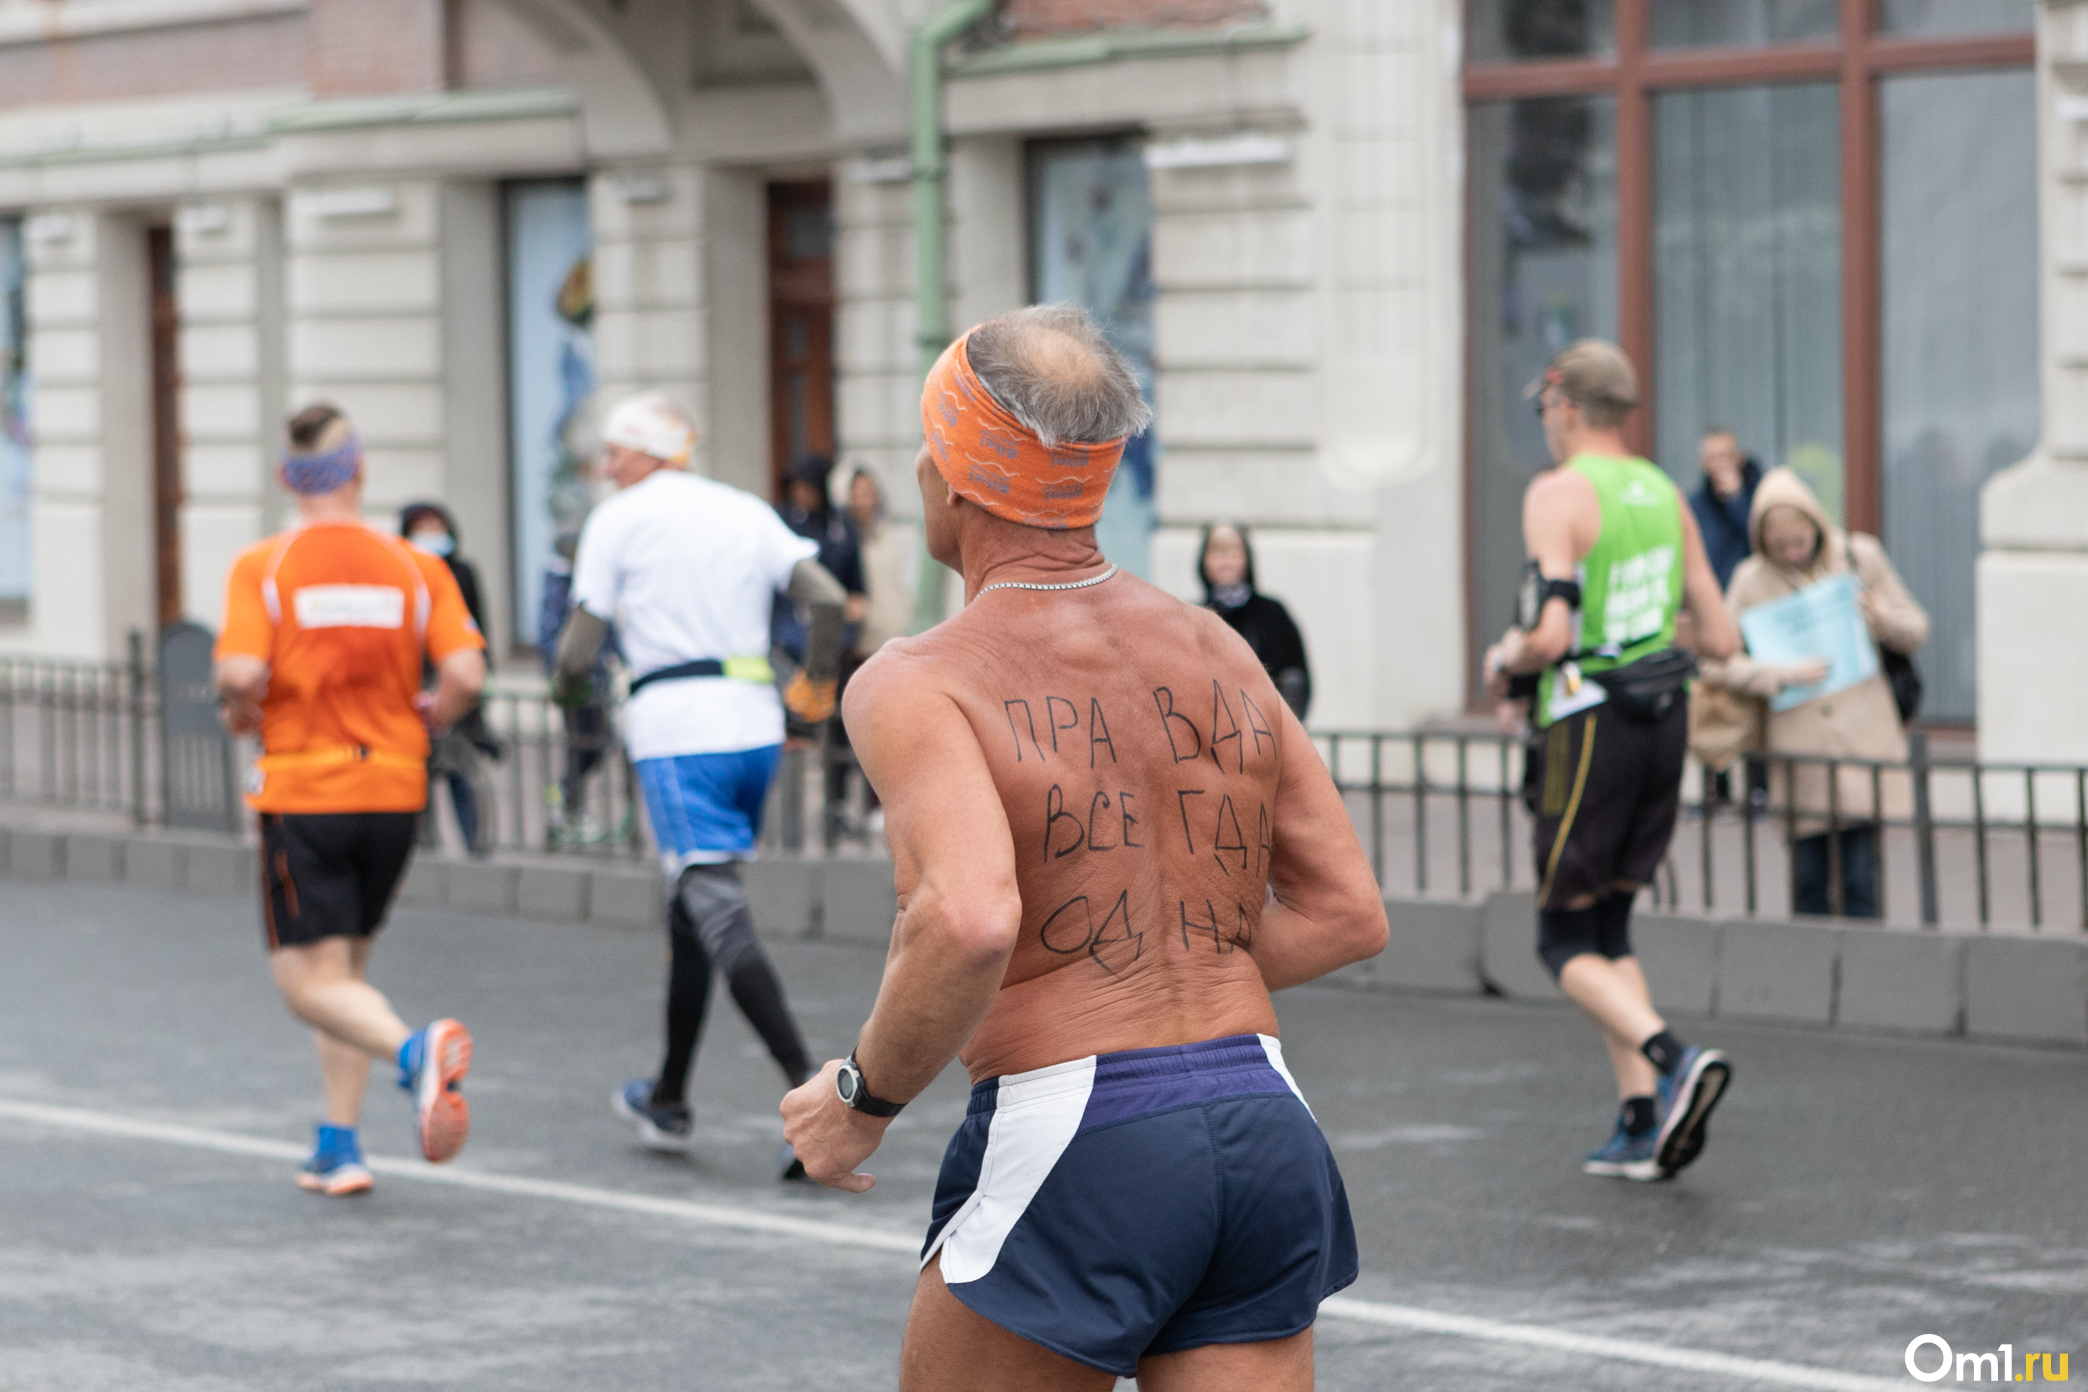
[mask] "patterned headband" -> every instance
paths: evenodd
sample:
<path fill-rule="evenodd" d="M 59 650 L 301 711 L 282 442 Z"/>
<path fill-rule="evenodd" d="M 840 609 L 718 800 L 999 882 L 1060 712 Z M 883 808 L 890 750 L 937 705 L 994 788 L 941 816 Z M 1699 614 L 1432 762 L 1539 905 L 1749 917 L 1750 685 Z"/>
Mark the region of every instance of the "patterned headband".
<path fill-rule="evenodd" d="M 354 480 L 363 452 L 359 435 L 351 430 L 343 442 L 331 450 L 316 454 L 283 454 L 281 464 L 284 481 L 292 491 L 305 496 L 318 496 L 335 492 Z"/>

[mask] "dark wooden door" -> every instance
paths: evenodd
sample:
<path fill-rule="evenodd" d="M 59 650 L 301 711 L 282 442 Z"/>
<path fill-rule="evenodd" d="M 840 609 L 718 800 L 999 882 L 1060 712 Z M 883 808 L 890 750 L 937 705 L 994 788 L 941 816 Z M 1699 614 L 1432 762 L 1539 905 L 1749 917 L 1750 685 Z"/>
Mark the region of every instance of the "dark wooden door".
<path fill-rule="evenodd" d="M 178 357 L 178 320 L 175 295 L 172 229 L 154 226 L 147 233 L 150 291 L 151 408 L 157 615 L 162 628 L 182 618 L 180 515 L 183 498 L 178 407 L 180 381 Z"/>
<path fill-rule="evenodd" d="M 831 191 L 827 181 L 770 184 L 769 191 L 768 242 L 769 256 L 772 449 L 770 477 L 779 501 L 784 473 L 796 461 L 810 454 L 832 456 L 835 447 L 833 341 L 834 302 Z"/>

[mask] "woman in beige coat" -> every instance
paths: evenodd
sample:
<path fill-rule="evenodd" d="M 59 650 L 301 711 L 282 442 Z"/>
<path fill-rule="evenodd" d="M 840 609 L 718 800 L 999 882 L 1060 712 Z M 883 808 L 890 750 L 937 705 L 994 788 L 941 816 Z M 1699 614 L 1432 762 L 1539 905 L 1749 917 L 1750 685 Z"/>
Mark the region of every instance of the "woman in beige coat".
<path fill-rule="evenodd" d="M 1904 773 L 1873 773 L 1866 762 L 1904 763 L 1908 750 L 1889 682 L 1881 670 L 1859 684 L 1766 716 L 1765 749 L 1772 763 L 1772 805 L 1791 807 L 1797 832 L 1792 848 L 1793 908 L 1798 913 L 1831 913 L 1829 815 L 1842 829 L 1839 845 L 1843 915 L 1877 918 L 1876 861 L 1877 819 L 1907 816 L 1910 793 Z M 1876 537 L 1838 530 L 1800 477 L 1781 467 L 1761 479 L 1750 512 L 1751 555 L 1734 571 L 1726 601 L 1736 620 L 1746 610 L 1852 570 L 1860 585 L 1859 606 L 1870 636 L 1879 647 L 1911 655 L 1928 638 L 1929 617 L 1906 589 Z M 1787 688 L 1822 681 L 1827 667 L 1818 659 L 1785 667 L 1758 661 L 1742 651 L 1728 660 L 1703 662 L 1703 680 L 1762 705 Z M 1778 765 L 1779 754 L 1848 759 L 1859 765 L 1839 769 L 1830 797 L 1827 767 L 1819 764 Z"/>

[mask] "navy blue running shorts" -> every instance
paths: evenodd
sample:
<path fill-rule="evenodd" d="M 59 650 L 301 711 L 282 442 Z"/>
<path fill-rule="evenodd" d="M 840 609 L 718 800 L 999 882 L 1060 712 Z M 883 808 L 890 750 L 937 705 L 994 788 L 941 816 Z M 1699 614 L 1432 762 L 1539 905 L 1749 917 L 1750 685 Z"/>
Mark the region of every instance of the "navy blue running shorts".
<path fill-rule="evenodd" d="M 1282 1340 L 1312 1326 L 1320 1300 L 1354 1281 L 1359 1260 L 1344 1185 L 1327 1142 L 1282 1061 L 1276 1038 L 1245 1034 L 1188 1045 L 1105 1054 L 980 1082 L 942 1164 L 922 1264 L 941 1253 L 941 1276 L 956 1299 L 994 1324 L 1085 1365 L 1129 1379 L 1141 1357 L 1208 1345 Z"/>

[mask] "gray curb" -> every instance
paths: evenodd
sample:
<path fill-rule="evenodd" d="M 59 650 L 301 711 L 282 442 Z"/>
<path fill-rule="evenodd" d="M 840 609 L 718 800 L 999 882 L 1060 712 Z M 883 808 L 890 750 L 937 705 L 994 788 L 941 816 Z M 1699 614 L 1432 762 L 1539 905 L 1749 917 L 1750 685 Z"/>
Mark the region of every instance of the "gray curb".
<path fill-rule="evenodd" d="M 2088 939 L 2077 936 L 2028 937 L 1880 928 L 1833 921 L 1710 920 L 1641 912 L 1633 921 L 1634 942 L 1656 1000 L 1664 1010 L 1681 1016 L 1802 1024 L 1835 1029 L 2088 1048 Z M 1529 893 L 1503 892 L 1480 901 L 1390 900 L 1391 946 L 1378 958 L 1340 970 L 1329 980 L 1356 989 L 1560 1001 L 1559 992 L 1534 954 L 1534 903 Z M 479 862 L 419 857 L 400 888 L 400 904 L 627 928 L 658 928 L 665 906 L 664 878 L 650 863 L 542 857 Z M 256 847 L 201 833 L 89 833 L 0 826 L 0 873 L 17 880 L 124 883 L 180 892 L 246 896 L 257 891 Z M 745 883 L 757 926 L 770 937 L 885 946 L 896 914 L 891 865 L 883 860 L 776 859 L 745 866 Z"/>

